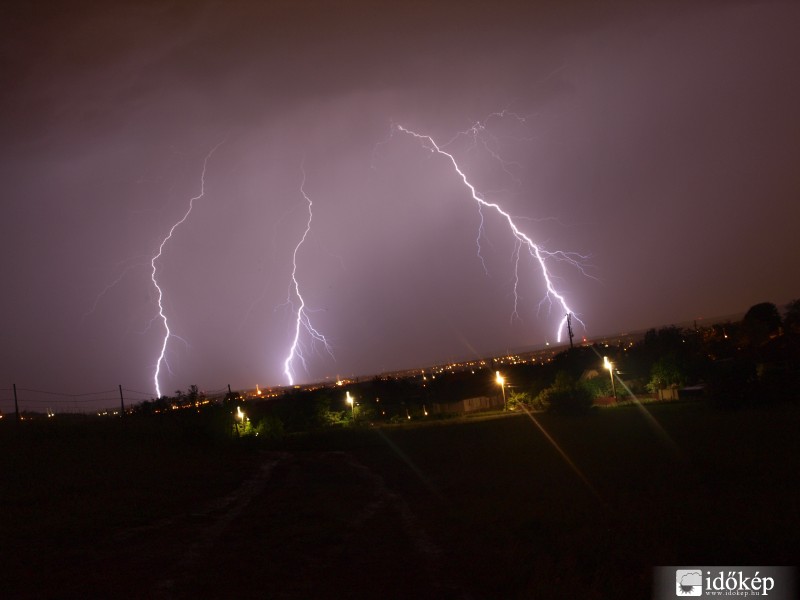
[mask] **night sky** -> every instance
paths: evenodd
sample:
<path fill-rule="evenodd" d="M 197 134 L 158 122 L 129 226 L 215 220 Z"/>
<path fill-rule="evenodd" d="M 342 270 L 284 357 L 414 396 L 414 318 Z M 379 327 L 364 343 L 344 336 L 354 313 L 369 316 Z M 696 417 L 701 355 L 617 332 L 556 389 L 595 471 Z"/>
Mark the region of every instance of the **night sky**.
<path fill-rule="evenodd" d="M 514 319 L 515 243 L 506 222 L 485 208 L 481 259 L 476 249 L 481 213 L 450 162 L 392 124 L 401 125 L 444 143 L 482 197 L 503 207 L 530 238 L 545 249 L 584 255 L 584 273 L 563 261 L 549 260 L 556 287 L 586 327 L 576 326 L 577 337 L 590 337 L 742 312 L 759 301 L 785 302 L 800 295 L 800 196 L 800 5 L 795 2 L 653 2 L 385 3 L 345 2 L 125 2 L 21 3 L 0 10 L 3 219 L 0 260 L 3 277 L 0 388 L 21 387 L 75 394 L 122 387 L 154 394 L 154 373 L 164 334 L 149 264 L 163 239 L 200 191 L 204 159 L 222 141 L 207 161 L 204 190 L 155 263 L 172 337 L 160 379 L 163 394 L 195 384 L 209 390 L 286 384 L 283 366 L 294 332 L 297 301 L 291 291 L 292 255 L 309 219 L 302 188 L 315 204 L 311 230 L 297 253 L 297 278 L 313 325 L 329 339 L 333 357 L 301 331 L 308 369 L 294 363 L 298 383 L 393 370 L 553 343 L 563 310 L 546 302 L 541 269 L 521 254 L 517 314 Z M 0 393 L 0 409 L 9 411 L 8 391 Z M 462 134 L 480 121 L 479 137 Z"/>

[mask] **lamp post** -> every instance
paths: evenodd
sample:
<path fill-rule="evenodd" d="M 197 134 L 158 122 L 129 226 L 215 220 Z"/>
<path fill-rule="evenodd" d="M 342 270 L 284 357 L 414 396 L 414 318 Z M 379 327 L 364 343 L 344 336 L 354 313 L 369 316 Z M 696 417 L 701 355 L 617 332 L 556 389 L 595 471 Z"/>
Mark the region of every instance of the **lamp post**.
<path fill-rule="evenodd" d="M 611 380 L 612 388 L 612 394 L 614 399 L 616 400 L 617 396 L 616 394 L 614 377 L 613 372 L 613 362 L 609 361 L 607 356 L 604 356 L 604 366 L 609 372 Z"/>
<path fill-rule="evenodd" d="M 496 382 L 501 386 L 502 396 L 503 394 L 504 407 L 504 411 L 507 410 L 506 398 L 505 394 L 504 385 L 504 379 L 502 375 L 501 375 L 499 371 L 496 371 Z"/>
<path fill-rule="evenodd" d="M 234 421 L 234 427 L 236 431 L 237 436 L 240 436 L 244 430 L 244 425 L 246 417 L 244 412 L 242 411 L 240 406 L 237 406 L 236 413 Z M 235 419 L 239 419 L 241 425 L 235 422 Z"/>
<path fill-rule="evenodd" d="M 346 402 L 351 405 L 353 422 L 355 423 L 355 408 L 354 399 L 350 396 L 350 392 L 348 390 L 346 393 Z"/>

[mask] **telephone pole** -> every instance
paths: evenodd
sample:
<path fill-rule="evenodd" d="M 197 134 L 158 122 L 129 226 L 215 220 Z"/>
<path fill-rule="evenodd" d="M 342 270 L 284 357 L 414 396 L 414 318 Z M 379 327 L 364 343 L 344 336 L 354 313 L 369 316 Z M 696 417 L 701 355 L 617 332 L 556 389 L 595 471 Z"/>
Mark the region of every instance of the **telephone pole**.
<path fill-rule="evenodd" d="M 567 322 L 568 332 L 570 344 L 570 349 L 574 348 L 573 347 L 573 338 L 574 336 L 573 331 L 571 325 L 571 313 L 567 313 L 566 318 L 567 318 Z"/>

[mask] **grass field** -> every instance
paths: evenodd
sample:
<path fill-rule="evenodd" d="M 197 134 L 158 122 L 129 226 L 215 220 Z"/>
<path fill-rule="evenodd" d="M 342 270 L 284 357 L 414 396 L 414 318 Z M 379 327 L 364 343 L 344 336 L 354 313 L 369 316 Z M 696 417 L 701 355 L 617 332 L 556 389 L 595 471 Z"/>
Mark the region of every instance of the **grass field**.
<path fill-rule="evenodd" d="M 740 564 L 797 565 L 800 534 L 800 443 L 797 438 L 800 412 L 792 408 L 722 412 L 695 404 L 650 405 L 648 414 L 635 407 L 603 410 L 582 418 L 560 418 L 549 415 L 534 416 L 553 442 L 526 416 L 410 429 L 389 429 L 364 435 L 361 446 L 349 448 L 366 464 L 386 477 L 388 484 L 400 492 L 447 551 L 449 568 L 475 598 L 539 597 L 579 598 L 648 597 L 653 566 L 679 564 L 735 565 Z M 553 445 L 558 444 L 574 464 L 574 470 Z"/>
<path fill-rule="evenodd" d="M 0 475 L 3 484 L 0 499 L 0 528 L 3 548 L 0 563 L 0 597 L 78 597 L 107 578 L 114 580 L 128 566 L 127 533 L 186 513 L 235 489 L 253 470 L 258 459 L 251 450 L 233 447 L 222 440 L 188 434 L 187 423 L 172 419 L 155 420 L 46 422 L 4 423 L 0 431 Z M 146 549 L 153 558 L 162 555 L 157 551 Z M 88 595 L 109 597 L 106 592 Z"/>
<path fill-rule="evenodd" d="M 62 597 L 111 588 L 118 597 L 174 597 L 365 598 L 648 598 L 654 565 L 798 565 L 800 530 L 800 411 L 795 406 L 725 412 L 694 403 L 608 409 L 575 418 L 540 415 L 440 423 L 423 426 L 334 431 L 288 438 L 278 453 L 261 454 L 235 446 L 132 432 L 96 434 L 80 442 L 49 437 L 20 450 L 2 429 L 3 496 L 0 514 L 5 541 L 0 586 L 3 597 Z M 263 489 L 204 546 L 192 541 L 208 523 L 181 516 L 237 487 L 266 456 L 275 464 Z M 193 559 L 175 588 L 156 587 L 191 546 Z"/>

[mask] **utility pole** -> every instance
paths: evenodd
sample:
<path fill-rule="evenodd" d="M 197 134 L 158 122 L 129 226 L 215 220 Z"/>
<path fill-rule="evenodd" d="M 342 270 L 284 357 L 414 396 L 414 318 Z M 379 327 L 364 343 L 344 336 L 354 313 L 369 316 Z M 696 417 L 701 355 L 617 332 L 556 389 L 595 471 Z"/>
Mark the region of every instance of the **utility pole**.
<path fill-rule="evenodd" d="M 13 384 L 14 399 L 15 405 L 15 409 L 16 421 L 19 422 L 20 420 L 20 415 L 18 405 L 17 393 L 16 384 Z"/>
<path fill-rule="evenodd" d="M 566 316 L 566 321 L 568 330 L 568 334 L 570 345 L 570 349 L 574 348 L 573 347 L 573 334 L 571 326 L 571 313 L 567 313 Z"/>
<path fill-rule="evenodd" d="M 124 400 L 123 396 L 123 392 L 121 384 L 119 384 L 119 388 L 120 402 L 121 410 L 120 414 L 121 418 L 124 417 L 125 413 Z"/>

